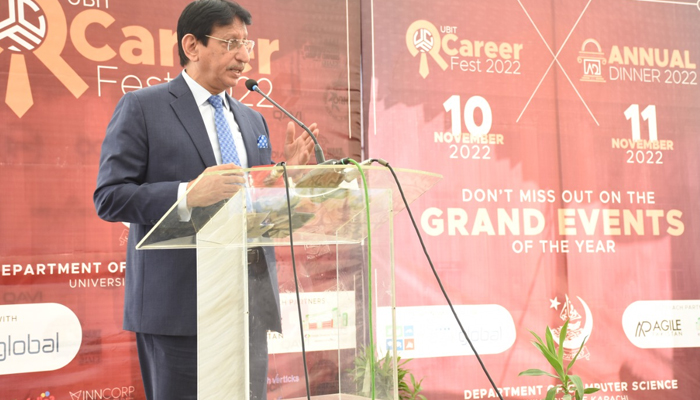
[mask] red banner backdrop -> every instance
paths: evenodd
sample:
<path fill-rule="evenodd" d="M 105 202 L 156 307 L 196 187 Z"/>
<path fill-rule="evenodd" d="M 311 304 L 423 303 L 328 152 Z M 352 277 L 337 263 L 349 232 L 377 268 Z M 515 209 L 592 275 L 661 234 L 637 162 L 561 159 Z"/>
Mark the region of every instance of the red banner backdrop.
<path fill-rule="evenodd" d="M 388 160 L 392 165 L 441 173 L 445 179 L 412 207 L 438 271 L 470 337 L 506 399 L 541 399 L 553 380 L 517 377 L 526 368 L 545 368 L 546 362 L 530 344 L 530 329 L 543 335 L 546 324 L 558 329 L 568 317 L 573 322 L 564 345 L 568 356 L 582 349 L 575 371 L 585 382 L 603 389 L 588 399 L 694 398 L 699 389 L 700 278 L 696 264 L 699 186 L 696 182 L 700 93 L 698 83 L 700 5 L 691 1 L 464 1 L 404 2 L 270 0 L 246 4 L 255 19 L 248 32 L 257 45 L 246 76 L 258 79 L 260 87 L 300 119 L 321 125 L 321 143 L 329 158 L 360 157 L 362 128 L 368 155 Z M 179 71 L 174 31 L 177 17 L 187 2 L 110 2 L 106 0 L 8 0 L 0 6 L 0 63 L 1 121 L 0 172 L 4 188 L 0 208 L 0 399 L 143 399 L 133 335 L 121 328 L 127 226 L 99 221 L 92 204 L 100 145 L 113 108 L 124 92 L 173 79 Z M 401 354 L 429 399 L 495 398 L 440 292 L 405 214 L 397 219 L 396 253 Z M 303 374 L 283 355 L 272 355 L 268 380 L 269 399 L 303 396 Z M 236 86 L 232 95 L 264 114 L 272 131 L 273 148 L 281 149 L 286 118 L 259 97 Z M 321 353 L 309 355 L 310 366 L 323 373 L 324 359 Z M 380 346 L 386 337 L 381 311 L 377 330 Z"/>
<path fill-rule="evenodd" d="M 424 2 L 374 2 L 363 9 L 373 33 L 371 41 L 364 42 L 365 71 L 369 156 L 384 158 L 394 165 L 442 173 L 445 180 L 414 206 L 414 212 L 442 280 L 467 330 L 505 398 L 542 399 L 553 379 L 518 377 L 520 370 L 547 367 L 547 362 L 530 343 L 529 329 L 543 336 L 546 324 L 557 329 L 570 317 L 571 325 L 564 347 L 569 358 L 582 349 L 574 370 L 588 384 L 603 388 L 588 399 L 692 398 L 699 387 L 700 305 L 697 238 L 699 186 L 691 171 L 697 170 L 700 91 L 697 66 L 700 62 L 699 5 L 693 2 L 639 1 L 517 1 L 434 1 L 427 8 Z M 409 363 L 412 374 L 422 379 L 427 398 L 472 399 L 496 397 L 449 311 L 430 270 L 406 217 L 398 223 L 396 242 L 404 247 L 397 253 L 399 324 L 409 327 L 402 356 L 415 359 Z"/>

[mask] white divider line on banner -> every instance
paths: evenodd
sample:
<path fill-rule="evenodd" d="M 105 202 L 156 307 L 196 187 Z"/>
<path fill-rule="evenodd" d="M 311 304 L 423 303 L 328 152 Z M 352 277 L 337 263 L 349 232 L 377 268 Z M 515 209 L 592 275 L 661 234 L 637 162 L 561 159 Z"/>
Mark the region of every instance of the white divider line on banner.
<path fill-rule="evenodd" d="M 349 7 L 348 0 L 345 1 L 346 11 L 346 58 L 347 80 L 347 92 L 348 122 L 348 138 L 352 140 L 352 122 L 351 113 L 352 109 L 351 104 L 351 82 L 350 59 L 350 46 L 349 23 Z"/>
<path fill-rule="evenodd" d="M 657 0 L 637 0 L 635 1 L 642 2 L 663 3 L 669 4 L 686 5 L 698 5 L 700 9 L 700 1 L 696 2 L 698 3 L 692 2 L 681 2 L 677 1 Z"/>
<path fill-rule="evenodd" d="M 576 28 L 581 19 L 587 10 L 592 0 L 589 0 L 588 2 L 579 16 L 576 22 L 555 55 L 546 40 L 520 0 L 518 2 L 550 53 L 552 55 L 553 59 L 541 79 L 516 121 L 517 124 L 534 97 L 544 79 L 549 72 L 553 64 L 556 62 L 579 98 L 593 119 L 596 125 L 600 126 L 597 120 L 575 86 L 563 67 L 559 62 L 558 57 L 573 32 Z"/>

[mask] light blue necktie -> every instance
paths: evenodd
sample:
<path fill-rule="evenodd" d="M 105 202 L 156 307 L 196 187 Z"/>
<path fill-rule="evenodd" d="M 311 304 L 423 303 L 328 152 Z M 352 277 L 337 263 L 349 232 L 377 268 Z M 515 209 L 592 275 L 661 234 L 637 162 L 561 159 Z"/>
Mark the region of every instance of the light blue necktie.
<path fill-rule="evenodd" d="M 224 116 L 223 98 L 217 96 L 212 96 L 207 100 L 215 108 L 215 123 L 221 154 L 223 164 L 232 163 L 241 167 L 241 162 L 239 158 L 230 128 Z M 249 212 L 253 210 L 252 203 L 250 197 L 250 193 L 246 189 L 246 204 Z"/>
<path fill-rule="evenodd" d="M 211 96 L 208 100 L 215 110 L 215 123 L 221 154 L 223 164 L 233 163 L 234 164 L 240 166 L 241 164 L 231 130 L 225 118 L 224 113 L 223 101 L 221 97 L 217 96 Z"/>

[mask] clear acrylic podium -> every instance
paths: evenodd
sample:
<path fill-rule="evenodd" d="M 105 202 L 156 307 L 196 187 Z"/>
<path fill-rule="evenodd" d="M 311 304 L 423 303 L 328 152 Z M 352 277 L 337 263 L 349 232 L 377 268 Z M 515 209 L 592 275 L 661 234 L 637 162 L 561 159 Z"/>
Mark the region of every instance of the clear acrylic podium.
<path fill-rule="evenodd" d="M 287 166 L 293 234 L 290 239 L 288 204 L 281 167 L 268 166 L 243 170 L 248 184 L 231 198 L 208 207 L 186 210 L 183 196 L 136 247 L 141 250 L 197 248 L 198 399 L 224 398 L 249 399 L 249 284 L 248 258 L 250 248 L 266 248 L 265 254 L 275 254 L 278 284 L 283 333 L 268 333 L 269 351 L 298 377 L 298 382 L 275 393 L 274 398 L 306 398 L 305 377 L 301 354 L 301 331 L 303 327 L 306 354 L 320 355 L 308 363 L 310 392 L 314 399 L 398 399 L 396 364 L 396 347 L 394 267 L 393 216 L 405 208 L 391 173 L 386 167 L 363 167 L 368 189 L 369 214 L 366 205 L 365 190 L 357 167 L 351 164 L 338 166 Z M 408 203 L 412 202 L 438 182 L 441 175 L 411 170 L 395 169 Z M 302 316 L 300 326 L 289 240 L 293 239 Z M 392 377 L 375 368 L 372 380 L 369 354 L 373 344 L 375 363 L 391 361 Z M 388 306 L 392 311 L 391 321 L 378 321 L 376 309 Z M 390 339 L 383 343 L 376 343 L 377 329 L 384 329 Z M 269 374 L 276 376 L 271 365 Z M 255 302 L 254 290 L 250 297 Z"/>

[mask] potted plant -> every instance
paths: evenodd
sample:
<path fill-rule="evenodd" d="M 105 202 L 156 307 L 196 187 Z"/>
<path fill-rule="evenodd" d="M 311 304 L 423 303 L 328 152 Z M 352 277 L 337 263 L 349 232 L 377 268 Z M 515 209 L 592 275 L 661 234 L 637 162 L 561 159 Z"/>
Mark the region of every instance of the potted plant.
<path fill-rule="evenodd" d="M 391 354 L 389 350 L 383 359 L 375 359 L 374 367 L 375 378 L 374 383 L 375 388 L 374 393 L 374 398 L 381 399 L 386 399 L 393 398 L 393 370 Z M 425 396 L 420 394 L 422 379 L 417 382 L 413 374 L 404 366 L 412 359 L 406 359 L 402 360 L 400 356 L 397 356 L 398 391 L 400 400 L 426 400 Z M 367 352 L 366 348 L 362 348 L 354 361 L 354 368 L 350 371 L 357 386 L 359 395 L 372 398 L 371 385 L 370 358 Z"/>
<path fill-rule="evenodd" d="M 590 394 L 600 390 L 597 388 L 585 388 L 583 383 L 580 377 L 570 373 L 573 366 L 577 358 L 584 346 L 587 338 L 584 338 L 581 347 L 571 361 L 566 366 L 564 363 L 564 350 L 563 346 L 566 336 L 569 320 L 567 319 L 563 326 L 559 335 L 559 346 L 558 351 L 555 347 L 554 339 L 551 331 L 549 327 L 546 328 L 545 337 L 545 342 L 534 332 L 530 331 L 535 338 L 531 343 L 540 351 L 554 369 L 557 374 L 553 374 L 540 369 L 529 369 L 520 373 L 519 376 L 548 376 L 556 379 L 559 383 L 548 390 L 546 396 L 545 400 L 553 400 L 558 393 L 563 393 L 562 400 L 583 400 L 585 394 Z"/>

